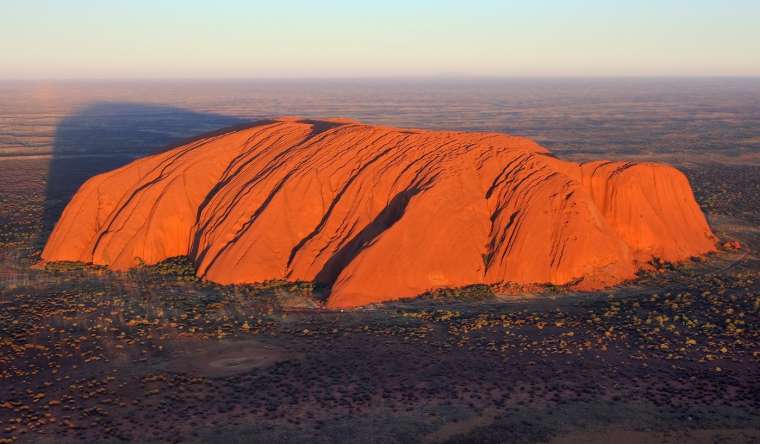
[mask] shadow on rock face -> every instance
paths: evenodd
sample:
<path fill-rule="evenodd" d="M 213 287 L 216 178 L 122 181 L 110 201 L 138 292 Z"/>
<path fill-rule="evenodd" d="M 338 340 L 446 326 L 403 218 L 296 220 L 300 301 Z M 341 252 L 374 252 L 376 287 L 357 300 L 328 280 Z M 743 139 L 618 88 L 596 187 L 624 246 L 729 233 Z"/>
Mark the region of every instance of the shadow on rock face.
<path fill-rule="evenodd" d="M 186 143 L 193 138 L 223 129 L 228 130 L 238 126 L 250 126 L 256 123 L 235 117 L 208 113 L 201 113 L 170 106 L 120 102 L 99 102 L 87 106 L 62 120 L 56 129 L 53 152 L 49 165 L 43 217 L 43 229 L 40 244 L 46 240 L 64 208 L 81 184 L 94 175 L 119 167 L 139 157 Z"/>

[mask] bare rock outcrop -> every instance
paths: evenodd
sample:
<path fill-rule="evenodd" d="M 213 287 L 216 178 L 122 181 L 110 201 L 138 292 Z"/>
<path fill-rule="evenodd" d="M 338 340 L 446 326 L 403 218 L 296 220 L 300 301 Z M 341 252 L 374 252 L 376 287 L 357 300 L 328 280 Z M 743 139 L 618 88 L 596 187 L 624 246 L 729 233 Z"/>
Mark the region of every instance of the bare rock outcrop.
<path fill-rule="evenodd" d="M 151 264 L 173 256 L 187 255 L 195 262 L 199 277 L 224 284 L 260 282 L 275 279 L 317 281 L 331 288 L 328 307 L 347 307 L 414 296 L 431 289 L 482 283 L 570 283 L 586 289 L 608 286 L 633 277 L 638 268 L 655 257 L 667 261 L 678 261 L 715 250 L 716 240 L 694 198 L 686 176 L 674 168 L 663 164 L 598 161 L 580 164 L 559 160 L 530 139 L 502 134 L 431 131 L 371 126 L 343 119 L 316 121 L 285 118 L 194 141 L 184 146 L 138 160 L 88 180 L 69 203 L 42 253 L 44 261 L 87 261 L 123 271 L 142 262 Z"/>

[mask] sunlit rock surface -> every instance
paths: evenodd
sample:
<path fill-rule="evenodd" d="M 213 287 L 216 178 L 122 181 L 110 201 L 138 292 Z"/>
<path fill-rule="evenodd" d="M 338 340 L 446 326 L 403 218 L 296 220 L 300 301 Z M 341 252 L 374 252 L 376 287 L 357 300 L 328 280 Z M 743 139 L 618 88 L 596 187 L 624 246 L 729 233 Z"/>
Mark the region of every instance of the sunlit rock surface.
<path fill-rule="evenodd" d="M 44 261 L 87 261 L 123 271 L 142 262 L 152 264 L 172 256 L 187 255 L 196 262 L 198 276 L 221 284 L 252 283 L 276 279 L 315 281 L 331 287 L 327 306 L 348 307 L 413 296 L 434 288 L 501 282 L 571 284 L 586 290 L 608 286 L 633 277 L 639 267 L 654 258 L 675 262 L 715 250 L 715 240 L 694 198 L 686 177 L 676 169 L 662 164 L 596 161 L 582 164 L 560 161 L 530 139 L 502 134 L 431 131 L 371 126 L 343 119 L 316 121 L 285 118 L 193 141 L 183 146 L 138 160 L 88 180 L 69 203 L 42 253 Z"/>

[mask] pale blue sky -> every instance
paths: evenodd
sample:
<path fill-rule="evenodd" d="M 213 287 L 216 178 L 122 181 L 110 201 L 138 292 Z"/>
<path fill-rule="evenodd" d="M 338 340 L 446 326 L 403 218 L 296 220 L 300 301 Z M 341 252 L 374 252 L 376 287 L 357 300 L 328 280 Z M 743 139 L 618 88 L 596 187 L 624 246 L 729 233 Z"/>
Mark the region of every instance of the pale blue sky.
<path fill-rule="evenodd" d="M 397 0 L 371 1 L 230 1 L 156 0 L 150 1 L 22 0 L 16 1 L 0 0 L 0 78 L 132 78 L 440 76 L 664 76 L 760 75 L 760 0 L 502 1 Z"/>

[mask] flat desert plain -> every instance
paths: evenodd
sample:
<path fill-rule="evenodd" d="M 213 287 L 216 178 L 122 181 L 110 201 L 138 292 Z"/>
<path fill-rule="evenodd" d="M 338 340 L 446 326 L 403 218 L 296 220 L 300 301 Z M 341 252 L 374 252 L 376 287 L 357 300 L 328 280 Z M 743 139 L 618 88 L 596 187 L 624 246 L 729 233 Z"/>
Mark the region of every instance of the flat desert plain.
<path fill-rule="evenodd" d="M 750 79 L 433 81 L 383 82 L 358 81 L 212 82 L 6 82 L 0 84 L 0 438 L 4 442 L 337 442 L 418 443 L 758 442 L 760 438 L 760 338 L 758 332 L 760 293 L 760 82 Z M 419 297 L 344 310 L 325 308 L 324 288 L 309 282 L 272 281 L 254 285 L 222 285 L 196 278 L 193 263 L 181 257 L 121 272 L 81 263 L 53 263 L 34 269 L 55 222 L 79 186 L 89 177 L 211 131 L 282 115 L 313 117 L 343 116 L 378 125 L 509 133 L 533 138 L 564 161 L 600 159 L 668 162 L 686 173 L 698 203 L 719 242 L 717 252 L 676 264 L 654 261 L 633 279 L 611 288 L 584 292 L 561 286 L 478 285 L 432 291 Z"/>

